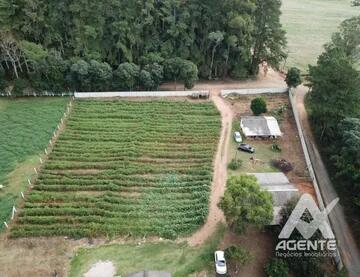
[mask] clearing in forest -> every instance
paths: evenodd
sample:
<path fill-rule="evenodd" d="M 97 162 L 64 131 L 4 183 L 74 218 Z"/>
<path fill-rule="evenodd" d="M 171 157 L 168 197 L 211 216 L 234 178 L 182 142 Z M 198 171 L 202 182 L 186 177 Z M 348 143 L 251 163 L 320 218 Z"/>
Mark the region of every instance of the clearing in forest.
<path fill-rule="evenodd" d="M 73 237 L 114 235 L 156 235 L 173 238 L 181 234 L 187 234 L 199 227 L 204 221 L 208 213 L 208 200 L 213 171 L 212 161 L 217 147 L 221 124 L 219 113 L 211 102 L 191 103 L 187 101 L 162 101 L 83 100 L 75 101 L 73 110 L 69 117 L 65 129 L 58 139 L 54 148 L 42 170 L 32 191 L 27 198 L 24 207 L 21 211 L 11 232 L 13 237 L 36 236 L 69 236 Z"/>

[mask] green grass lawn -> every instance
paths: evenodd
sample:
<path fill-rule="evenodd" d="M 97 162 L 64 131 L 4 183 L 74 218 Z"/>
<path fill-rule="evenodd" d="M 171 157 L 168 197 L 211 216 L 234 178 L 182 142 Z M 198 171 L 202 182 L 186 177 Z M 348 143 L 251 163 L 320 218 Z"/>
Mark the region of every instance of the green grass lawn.
<path fill-rule="evenodd" d="M 248 153 L 237 150 L 238 143 L 236 143 L 233 137 L 234 132 L 239 130 L 239 120 L 234 120 L 233 124 L 233 128 L 231 141 L 229 144 L 229 149 L 228 162 L 235 158 L 242 160 L 242 166 L 237 170 L 229 170 L 229 173 L 233 175 L 237 175 L 245 173 L 273 172 L 278 172 L 278 170 L 270 165 L 270 161 L 273 159 L 279 158 L 281 153 L 275 152 L 270 148 L 274 142 L 270 140 L 247 140 L 242 133 L 243 142 L 249 144 L 255 148 L 255 154 Z M 252 157 L 253 157 L 262 161 L 255 165 L 250 159 Z"/>
<path fill-rule="evenodd" d="M 282 0 L 282 10 L 283 14 L 281 20 L 287 35 L 289 51 L 289 57 L 287 61 L 287 66 L 296 66 L 305 71 L 308 64 L 315 64 L 318 56 L 323 52 L 323 45 L 331 40 L 331 34 L 336 31 L 338 27 L 343 20 L 360 14 L 360 8 L 351 7 L 349 0 Z"/>
<path fill-rule="evenodd" d="M 2 222 L 8 219 L 12 207 L 20 197 L 20 191 L 24 191 L 27 183 L 27 178 L 31 177 L 34 172 L 33 167 L 39 163 L 39 156 L 42 151 L 47 145 L 65 109 L 68 99 L 62 98 L 32 98 L 30 99 L 19 99 L 15 100 L 3 99 L 0 100 L 0 124 L 1 128 L 0 137 L 0 184 L 4 186 L 0 191 L 0 229 L 3 228 Z"/>
<path fill-rule="evenodd" d="M 149 242 L 138 245 L 133 243 L 125 244 L 113 244 L 92 248 L 83 248 L 78 251 L 71 262 L 70 277 L 80 277 L 91 268 L 92 265 L 100 261 L 111 261 L 116 268 L 118 277 L 123 275 L 144 270 L 155 270 L 171 272 L 173 277 L 185 277 L 192 273 L 206 270 L 210 271 L 213 267 L 213 254 L 217 247 L 224 233 L 224 226 L 219 226 L 217 231 L 202 247 L 191 247 L 184 243 L 179 244 L 171 242 Z"/>

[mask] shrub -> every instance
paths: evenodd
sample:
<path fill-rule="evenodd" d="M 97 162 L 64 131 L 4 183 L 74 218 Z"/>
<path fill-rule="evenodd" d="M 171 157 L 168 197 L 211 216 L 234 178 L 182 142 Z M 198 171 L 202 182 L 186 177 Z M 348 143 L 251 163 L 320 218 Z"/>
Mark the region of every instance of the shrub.
<path fill-rule="evenodd" d="M 236 159 L 232 159 L 230 163 L 228 164 L 228 168 L 232 170 L 236 170 L 240 168 L 242 165 L 242 160 Z"/>
<path fill-rule="evenodd" d="M 273 144 L 271 147 L 271 149 L 275 152 L 281 152 L 282 151 L 281 147 L 277 144 Z"/>
<path fill-rule="evenodd" d="M 288 161 L 284 159 L 274 159 L 271 161 L 271 165 L 276 168 L 285 173 L 289 172 L 293 170 L 293 165 Z"/>
<path fill-rule="evenodd" d="M 14 81 L 14 85 L 12 91 L 12 95 L 19 96 L 23 96 L 24 94 L 24 90 L 28 88 L 29 87 L 29 83 L 28 80 L 24 79 L 17 79 Z"/>
<path fill-rule="evenodd" d="M 254 114 L 255 115 L 257 116 L 263 113 L 266 113 L 267 111 L 267 107 L 265 99 L 261 97 L 257 97 L 251 101 L 251 109 Z"/>
<path fill-rule="evenodd" d="M 288 107 L 287 103 L 282 105 L 279 107 L 274 109 L 269 113 L 273 116 L 279 121 L 283 120 L 284 116 L 285 113 Z"/>
<path fill-rule="evenodd" d="M 299 85 L 300 85 L 302 81 L 301 78 L 301 72 L 298 68 L 294 67 L 293 67 L 289 69 L 287 74 L 286 77 L 285 81 L 287 84 L 289 88 L 295 88 Z"/>
<path fill-rule="evenodd" d="M 228 260 L 236 262 L 242 265 L 244 265 L 250 263 L 254 258 L 254 256 L 245 248 L 241 246 L 237 246 L 233 245 L 225 249 L 225 255 Z"/>
<path fill-rule="evenodd" d="M 287 277 L 289 272 L 289 269 L 287 263 L 283 260 L 274 258 L 274 259 L 271 260 L 266 264 L 265 269 L 266 274 L 270 277 Z"/>

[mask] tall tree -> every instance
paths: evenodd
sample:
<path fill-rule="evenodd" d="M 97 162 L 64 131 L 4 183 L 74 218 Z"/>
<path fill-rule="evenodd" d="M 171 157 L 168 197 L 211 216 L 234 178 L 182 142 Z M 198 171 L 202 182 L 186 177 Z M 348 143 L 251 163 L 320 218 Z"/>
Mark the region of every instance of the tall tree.
<path fill-rule="evenodd" d="M 216 51 L 217 48 L 224 39 L 224 35 L 223 32 L 217 31 L 215 32 L 211 32 L 208 37 L 211 42 L 212 46 L 211 57 L 211 61 L 210 65 L 209 80 L 213 79 L 212 78 L 213 69 L 214 59 Z"/>
<path fill-rule="evenodd" d="M 261 189 L 255 177 L 250 175 L 241 175 L 239 176 L 233 176 L 228 179 L 225 193 L 219 205 L 224 212 L 227 222 L 231 228 L 240 233 L 244 232 L 248 226 L 253 226 L 258 228 L 262 228 L 273 220 L 273 212 L 272 195 L 267 191 Z"/>
<path fill-rule="evenodd" d="M 285 32 L 282 28 L 280 21 L 281 9 L 280 11 L 281 4 L 281 0 L 258 0 L 255 15 L 255 24 L 253 36 L 253 56 L 250 71 L 253 75 L 258 73 L 259 65 L 262 61 L 267 61 L 272 67 L 278 68 L 280 63 L 286 56 L 285 48 L 286 44 Z"/>
<path fill-rule="evenodd" d="M 327 49 L 319 58 L 316 66 L 310 66 L 309 71 L 309 78 L 311 90 L 310 98 L 311 116 L 315 129 L 321 140 L 326 138 L 329 142 L 334 137 L 338 123 L 346 117 L 350 117 L 359 113 L 360 93 L 360 77 L 359 73 L 352 65 L 343 49 L 331 47 Z"/>
<path fill-rule="evenodd" d="M 342 177 L 351 184 L 354 189 L 360 190 L 360 118 L 346 118 L 339 123 L 338 128 L 338 147 L 332 156 L 332 160 L 337 168 L 337 177 Z"/>
<path fill-rule="evenodd" d="M 349 19 L 343 21 L 340 26 L 339 31 L 333 34 L 331 43 L 327 47 L 334 47 L 343 49 L 343 50 L 352 63 L 357 63 L 360 59 L 360 16 L 356 16 Z"/>
<path fill-rule="evenodd" d="M 118 68 L 114 71 L 114 78 L 113 85 L 114 89 L 124 90 L 128 90 L 132 91 L 138 84 L 140 69 L 138 65 L 131 63 L 122 63 L 124 64 L 120 64 Z"/>

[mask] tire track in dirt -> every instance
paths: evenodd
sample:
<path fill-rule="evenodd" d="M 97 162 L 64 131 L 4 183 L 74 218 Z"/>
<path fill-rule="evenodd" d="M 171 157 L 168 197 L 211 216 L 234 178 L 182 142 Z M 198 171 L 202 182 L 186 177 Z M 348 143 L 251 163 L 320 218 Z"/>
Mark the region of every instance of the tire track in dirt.
<path fill-rule="evenodd" d="M 216 230 L 216 228 L 219 222 L 224 221 L 224 215 L 222 211 L 218 206 L 218 204 L 225 191 L 227 176 L 227 172 L 228 144 L 231 136 L 233 113 L 231 109 L 221 96 L 219 94 L 219 89 L 214 89 L 210 91 L 211 93 L 211 98 L 221 115 L 221 119 L 222 125 L 221 130 L 221 134 L 214 163 L 214 170 L 212 186 L 209 201 L 209 213 L 205 224 L 190 237 L 186 239 L 190 246 L 195 246 L 203 244 Z"/>

